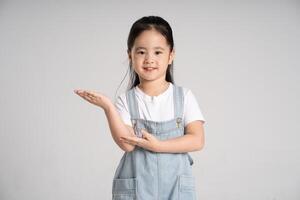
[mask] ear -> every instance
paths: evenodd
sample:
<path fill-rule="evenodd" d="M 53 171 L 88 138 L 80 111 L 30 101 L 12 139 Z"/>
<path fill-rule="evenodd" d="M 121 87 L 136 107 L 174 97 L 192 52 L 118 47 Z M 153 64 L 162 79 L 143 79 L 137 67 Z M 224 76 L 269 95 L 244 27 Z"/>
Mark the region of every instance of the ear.
<path fill-rule="evenodd" d="M 173 48 L 174 49 L 170 52 L 169 59 L 169 63 L 167 64 L 171 64 L 173 62 L 175 55 L 175 49 Z"/>
<path fill-rule="evenodd" d="M 130 61 L 131 59 L 131 54 L 129 50 L 127 50 L 128 58 Z"/>

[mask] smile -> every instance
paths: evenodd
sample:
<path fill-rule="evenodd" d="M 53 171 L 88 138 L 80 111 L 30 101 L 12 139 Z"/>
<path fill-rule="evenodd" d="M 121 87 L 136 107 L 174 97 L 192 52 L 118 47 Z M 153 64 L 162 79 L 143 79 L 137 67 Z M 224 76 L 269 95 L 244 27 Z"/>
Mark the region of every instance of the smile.
<path fill-rule="evenodd" d="M 158 68 L 150 67 L 144 67 L 142 68 L 146 71 L 152 71 L 156 69 Z"/>

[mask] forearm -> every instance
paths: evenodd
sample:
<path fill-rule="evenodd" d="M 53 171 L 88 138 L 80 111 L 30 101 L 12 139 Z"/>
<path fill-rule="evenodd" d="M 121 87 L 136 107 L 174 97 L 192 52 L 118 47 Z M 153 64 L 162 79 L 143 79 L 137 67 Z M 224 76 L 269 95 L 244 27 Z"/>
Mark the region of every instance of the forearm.
<path fill-rule="evenodd" d="M 158 152 L 173 153 L 182 153 L 187 152 L 198 151 L 202 149 L 204 145 L 203 138 L 202 140 L 201 135 L 191 134 L 185 134 L 185 135 L 178 137 L 165 140 L 161 140 L 160 143 L 158 150 Z"/>
<path fill-rule="evenodd" d="M 135 145 L 128 144 L 121 141 L 120 138 L 122 136 L 130 136 L 130 134 L 129 130 L 124 123 L 121 118 L 114 105 L 112 104 L 111 104 L 104 110 L 105 112 L 106 117 L 108 121 L 109 126 L 112 136 L 114 140 L 121 149 L 128 152 L 128 151 L 132 151 L 135 147 Z"/>

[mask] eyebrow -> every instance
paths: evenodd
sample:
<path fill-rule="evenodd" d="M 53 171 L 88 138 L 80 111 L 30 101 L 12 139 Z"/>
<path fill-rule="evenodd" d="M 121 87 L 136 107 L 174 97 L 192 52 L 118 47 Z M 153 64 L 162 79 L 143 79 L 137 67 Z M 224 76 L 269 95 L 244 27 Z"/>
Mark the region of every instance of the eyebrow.
<path fill-rule="evenodd" d="M 165 50 L 164 48 L 160 47 L 154 47 L 154 49 L 158 49 Z M 144 47 L 137 47 L 136 50 L 143 49 L 147 49 Z"/>

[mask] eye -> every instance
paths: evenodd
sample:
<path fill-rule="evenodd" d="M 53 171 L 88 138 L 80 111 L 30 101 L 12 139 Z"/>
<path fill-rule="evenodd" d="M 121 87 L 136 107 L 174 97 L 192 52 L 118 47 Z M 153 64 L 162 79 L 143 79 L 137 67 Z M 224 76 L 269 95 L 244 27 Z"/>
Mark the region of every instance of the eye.
<path fill-rule="evenodd" d="M 161 51 L 156 51 L 155 54 L 158 55 L 162 53 Z"/>
<path fill-rule="evenodd" d="M 139 54 L 143 55 L 145 53 L 142 51 L 138 51 L 137 54 Z"/>

